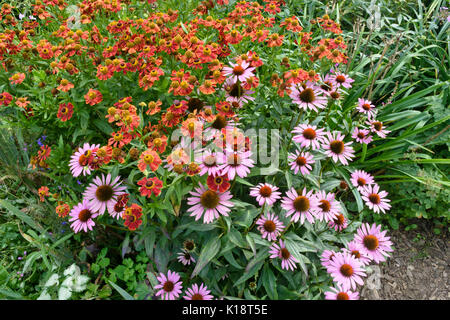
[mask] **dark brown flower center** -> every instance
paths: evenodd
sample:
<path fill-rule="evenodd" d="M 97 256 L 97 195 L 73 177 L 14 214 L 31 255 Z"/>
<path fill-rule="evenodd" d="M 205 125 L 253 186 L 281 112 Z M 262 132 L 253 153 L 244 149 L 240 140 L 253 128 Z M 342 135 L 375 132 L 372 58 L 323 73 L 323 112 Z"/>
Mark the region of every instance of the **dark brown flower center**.
<path fill-rule="evenodd" d="M 215 184 L 217 185 L 221 185 L 223 182 L 223 178 L 221 177 L 216 177 L 214 180 Z"/>
<path fill-rule="evenodd" d="M 331 83 L 330 82 L 326 82 L 320 86 L 322 90 L 326 91 L 330 91 L 332 87 Z"/>
<path fill-rule="evenodd" d="M 195 243 L 191 240 L 186 240 L 184 243 L 184 248 L 189 251 L 192 251 L 195 247 Z"/>
<path fill-rule="evenodd" d="M 311 128 L 308 128 L 304 130 L 302 134 L 305 139 L 312 140 L 316 138 L 316 134 L 315 130 Z"/>
<path fill-rule="evenodd" d="M 243 74 L 245 70 L 244 70 L 242 66 L 238 65 L 236 65 L 233 69 L 233 74 L 239 76 Z"/>
<path fill-rule="evenodd" d="M 296 211 L 300 212 L 304 212 L 308 210 L 310 207 L 310 202 L 308 198 L 304 196 L 299 196 L 293 201 L 293 205 Z"/>
<path fill-rule="evenodd" d="M 147 180 L 145 184 L 145 187 L 148 189 L 150 189 L 154 187 L 154 181 L 152 180 Z"/>
<path fill-rule="evenodd" d="M 365 134 L 364 133 L 360 131 L 361 132 L 358 132 L 357 136 L 360 140 L 361 139 L 365 138 Z"/>
<path fill-rule="evenodd" d="M 342 141 L 338 140 L 335 140 L 330 143 L 330 148 L 333 153 L 337 154 L 341 154 L 344 150 L 344 143 Z"/>
<path fill-rule="evenodd" d="M 201 110 L 204 106 L 204 105 L 203 101 L 197 98 L 190 98 L 188 102 L 188 109 L 191 113 L 192 112 L 195 110 Z"/>
<path fill-rule="evenodd" d="M 111 199 L 113 196 L 114 191 L 112 187 L 108 185 L 101 185 L 103 186 L 99 186 L 96 191 L 96 198 L 100 201 L 105 202 Z"/>
<path fill-rule="evenodd" d="M 119 213 L 123 211 L 124 206 L 118 202 L 114 205 L 114 210 L 115 212 L 119 212 Z"/>
<path fill-rule="evenodd" d="M 203 300 L 203 296 L 201 294 L 197 293 L 193 295 L 192 295 L 191 299 L 194 300 Z"/>
<path fill-rule="evenodd" d="M 339 214 L 335 216 L 334 221 L 335 224 L 340 226 L 344 225 L 345 219 L 344 215 L 343 214 Z"/>
<path fill-rule="evenodd" d="M 360 178 L 357 179 L 357 183 L 359 186 L 363 186 L 367 184 L 365 183 L 367 183 L 365 179 L 360 177 Z"/>
<path fill-rule="evenodd" d="M 351 265 L 347 264 L 343 264 L 340 269 L 341 274 L 345 276 L 346 277 L 351 277 L 354 273 L 353 267 Z"/>
<path fill-rule="evenodd" d="M 216 208 L 219 203 L 220 199 L 216 192 L 211 190 L 207 190 L 201 195 L 200 200 L 201 203 L 203 207 L 210 209 Z"/>
<path fill-rule="evenodd" d="M 332 92 L 330 95 L 333 99 L 337 100 L 335 99 L 339 99 L 340 95 L 340 94 L 336 91 Z"/>
<path fill-rule="evenodd" d="M 173 291 L 174 287 L 174 283 L 171 281 L 166 281 L 163 286 L 164 291 L 169 292 Z"/>
<path fill-rule="evenodd" d="M 339 292 L 337 295 L 336 299 L 339 300 L 348 300 L 350 299 L 347 293 L 343 292 Z"/>
<path fill-rule="evenodd" d="M 80 211 L 78 215 L 78 219 L 82 222 L 86 222 L 91 218 L 92 214 L 89 209 L 84 209 Z"/>
<path fill-rule="evenodd" d="M 363 238 L 364 247 L 365 246 L 368 250 L 372 251 L 377 249 L 379 245 L 379 242 L 377 238 L 373 235 L 368 235 Z"/>
<path fill-rule="evenodd" d="M 262 186 L 259 191 L 260 195 L 264 197 L 269 197 L 272 193 L 272 189 L 268 186 Z"/>
<path fill-rule="evenodd" d="M 382 130 L 382 123 L 378 121 L 372 123 L 375 129 L 375 130 L 380 131 Z"/>
<path fill-rule="evenodd" d="M 276 225 L 273 221 L 269 220 L 267 220 L 264 224 L 263 226 L 264 230 L 270 233 L 275 231 L 276 229 Z"/>
<path fill-rule="evenodd" d="M 84 166 L 86 166 L 88 163 L 89 157 L 88 157 L 83 154 L 79 157 L 79 165 Z"/>
<path fill-rule="evenodd" d="M 300 92 L 299 97 L 301 101 L 306 103 L 310 103 L 314 101 L 315 101 L 315 96 L 314 92 L 311 88 L 307 88 Z"/>
<path fill-rule="evenodd" d="M 358 250 L 355 250 L 351 251 L 351 253 L 355 258 L 359 259 L 361 256 L 359 251 Z"/>
<path fill-rule="evenodd" d="M 336 82 L 340 83 L 344 83 L 346 80 L 345 76 L 341 75 L 338 75 L 336 78 Z"/>
<path fill-rule="evenodd" d="M 370 202 L 374 204 L 379 204 L 381 201 L 380 196 L 377 194 L 373 193 L 368 196 L 370 197 L 368 197 Z"/>
<path fill-rule="evenodd" d="M 281 255 L 283 259 L 289 259 L 289 258 L 291 255 L 289 251 L 285 248 L 281 248 L 280 253 L 281 251 Z"/>
<path fill-rule="evenodd" d="M 299 156 L 298 158 L 297 156 L 296 163 L 298 166 L 302 166 L 306 165 L 307 161 L 305 157 Z"/>
<path fill-rule="evenodd" d="M 322 210 L 322 211 L 326 212 L 330 211 L 331 205 L 329 201 L 325 200 L 320 200 L 320 204 L 319 206 Z"/>
<path fill-rule="evenodd" d="M 221 115 L 217 115 L 215 120 L 212 124 L 212 127 L 216 129 L 220 130 L 226 127 L 227 123 L 227 121 L 225 117 Z"/>
<path fill-rule="evenodd" d="M 371 108 L 372 107 L 368 104 L 363 104 L 362 107 L 364 110 L 369 111 Z"/>
<path fill-rule="evenodd" d="M 244 93 L 244 91 L 240 84 L 238 83 L 234 83 L 229 89 L 229 95 L 233 97 L 238 98 L 242 97 Z"/>

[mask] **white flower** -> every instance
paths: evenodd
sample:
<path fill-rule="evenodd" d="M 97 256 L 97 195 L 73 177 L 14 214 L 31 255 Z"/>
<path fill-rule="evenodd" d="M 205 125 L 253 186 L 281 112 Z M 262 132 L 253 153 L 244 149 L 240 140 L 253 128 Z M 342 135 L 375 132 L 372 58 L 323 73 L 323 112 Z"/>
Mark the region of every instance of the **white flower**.
<path fill-rule="evenodd" d="M 53 273 L 55 274 L 52 274 L 45 284 L 44 287 L 48 287 L 52 286 L 56 284 L 57 286 L 59 283 L 59 277 L 57 273 Z"/>
<path fill-rule="evenodd" d="M 38 300 L 52 300 L 52 299 L 50 295 L 46 290 L 45 288 L 37 299 Z"/>
<path fill-rule="evenodd" d="M 61 300 L 67 300 L 71 297 L 72 293 L 72 291 L 68 288 L 64 286 L 61 286 L 58 292 L 58 299 Z"/>

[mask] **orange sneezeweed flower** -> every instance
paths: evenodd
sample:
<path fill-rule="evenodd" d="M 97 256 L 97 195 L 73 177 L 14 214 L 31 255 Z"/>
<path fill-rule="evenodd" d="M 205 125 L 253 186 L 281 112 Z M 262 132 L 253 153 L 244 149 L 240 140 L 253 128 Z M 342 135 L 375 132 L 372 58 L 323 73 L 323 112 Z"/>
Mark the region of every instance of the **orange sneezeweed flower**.
<path fill-rule="evenodd" d="M 74 88 L 74 85 L 67 80 L 68 79 L 63 79 L 60 81 L 60 85 L 56 88 L 59 90 L 64 92 L 68 92 L 70 89 Z"/>
<path fill-rule="evenodd" d="M 25 78 L 25 74 L 23 73 L 16 73 L 10 77 L 9 80 L 10 80 L 12 84 L 19 84 L 23 82 Z"/>

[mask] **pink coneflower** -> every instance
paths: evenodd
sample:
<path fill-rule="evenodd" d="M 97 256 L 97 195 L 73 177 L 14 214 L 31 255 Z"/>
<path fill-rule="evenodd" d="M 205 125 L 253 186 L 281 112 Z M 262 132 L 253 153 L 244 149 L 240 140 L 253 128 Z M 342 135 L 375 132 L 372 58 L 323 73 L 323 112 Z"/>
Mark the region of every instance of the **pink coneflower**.
<path fill-rule="evenodd" d="M 182 251 L 178 253 L 178 255 L 177 260 L 183 264 L 184 265 L 190 265 L 191 263 L 195 263 L 195 260 L 193 256 L 187 250 L 183 249 L 182 250 Z"/>
<path fill-rule="evenodd" d="M 283 197 L 281 207 L 286 210 L 287 210 L 286 215 L 288 217 L 292 215 L 291 220 L 293 222 L 297 222 L 299 219 L 301 224 L 303 224 L 306 218 L 312 225 L 314 222 L 314 215 L 318 205 L 317 200 L 314 196 L 312 191 L 306 192 L 306 188 L 303 189 L 302 194 L 299 195 L 295 189 L 291 187 L 291 190 L 286 192 L 286 196 Z"/>
<path fill-rule="evenodd" d="M 320 80 L 321 84 L 320 83 L 319 88 L 326 96 L 330 96 L 332 92 L 334 92 L 336 88 L 335 87 L 335 86 L 331 80 L 331 75 L 327 73 L 323 79 L 320 76 Z"/>
<path fill-rule="evenodd" d="M 335 287 L 330 287 L 330 291 L 325 292 L 325 299 L 328 300 L 359 300 L 359 294 L 358 292 L 354 292 L 348 289 L 344 290 L 338 283 Z"/>
<path fill-rule="evenodd" d="M 372 176 L 366 172 L 362 170 L 356 170 L 351 174 L 351 178 L 350 180 L 353 186 L 357 188 L 360 192 L 365 186 L 371 185 L 376 183 L 375 182 Z"/>
<path fill-rule="evenodd" d="M 369 144 L 373 139 L 371 135 L 370 136 L 370 131 L 366 129 L 362 129 L 356 128 L 355 129 L 352 134 L 352 138 L 354 138 L 358 143 L 365 144 Z"/>
<path fill-rule="evenodd" d="M 385 191 L 379 191 L 379 187 L 376 183 L 372 185 L 368 185 L 364 187 L 360 190 L 361 198 L 365 201 L 367 206 L 376 213 L 382 212 L 385 213 L 385 210 L 390 210 L 391 205 L 387 203 L 391 200 L 384 198 L 389 194 Z"/>
<path fill-rule="evenodd" d="M 339 161 L 345 165 L 349 165 L 347 160 L 351 160 L 354 156 L 354 149 L 349 146 L 353 143 L 351 142 L 344 143 L 345 134 L 344 136 L 339 132 L 330 133 L 328 132 L 326 137 L 324 137 L 322 147 L 325 151 L 325 154 L 333 159 L 334 163 Z"/>
<path fill-rule="evenodd" d="M 372 103 L 371 101 L 365 99 L 359 98 L 358 99 L 358 103 L 357 110 L 367 115 L 367 116 L 371 116 L 373 117 L 375 116 L 377 111 L 376 111 L 375 107 Z"/>
<path fill-rule="evenodd" d="M 119 186 L 123 182 L 119 182 L 120 176 L 117 176 L 113 181 L 110 174 L 108 173 L 106 177 L 102 174 L 102 177 L 97 176 L 93 181 L 87 188 L 83 194 L 85 199 L 91 201 L 92 207 L 93 210 L 101 215 L 103 214 L 107 208 L 110 214 L 114 211 L 114 207 L 117 201 L 117 197 L 126 189 L 126 186 Z"/>
<path fill-rule="evenodd" d="M 267 236 L 267 241 L 275 241 L 276 239 L 284 229 L 284 225 L 283 224 L 278 218 L 275 214 L 269 213 L 268 213 L 267 217 L 262 216 L 257 220 L 256 225 L 258 225 L 257 229 L 262 233 L 262 237 L 264 240 Z"/>
<path fill-rule="evenodd" d="M 336 252 L 331 250 L 324 250 L 321 255 L 320 259 L 321 261 L 321 265 L 326 268 L 329 273 L 328 268 L 330 267 L 332 259 L 333 259 Z"/>
<path fill-rule="evenodd" d="M 335 195 L 332 193 L 327 193 L 324 191 L 319 191 L 315 194 L 318 204 L 316 211 L 316 215 L 320 221 L 324 220 L 327 222 L 333 221 L 339 213 L 341 208 L 339 202 L 335 200 Z"/>
<path fill-rule="evenodd" d="M 186 211 L 191 212 L 190 216 L 195 216 L 195 220 L 199 220 L 204 213 L 203 219 L 204 223 L 210 223 L 221 214 L 228 217 L 228 213 L 233 205 L 229 200 L 233 197 L 229 191 L 222 193 L 205 188 L 202 184 L 199 184 L 199 187 L 189 193 L 193 196 L 188 198 L 188 205 L 192 206 Z"/>
<path fill-rule="evenodd" d="M 253 77 L 255 73 L 251 72 L 256 69 L 254 67 L 250 67 L 250 65 L 247 61 L 243 61 L 239 64 L 230 63 L 231 67 L 226 66 L 224 67 L 223 68 L 222 74 L 225 76 L 229 76 L 232 81 L 237 83 L 238 79 L 240 82 L 244 82 L 249 78 Z"/>
<path fill-rule="evenodd" d="M 327 271 L 329 272 L 335 282 L 336 282 L 340 285 L 345 289 L 355 289 L 357 284 L 363 285 L 363 281 L 361 277 L 365 277 L 366 275 L 361 262 L 357 259 L 347 252 L 337 252 L 331 261 Z"/>
<path fill-rule="evenodd" d="M 366 124 L 370 125 L 370 130 L 378 135 L 379 137 L 384 138 L 388 135 L 387 134 L 391 132 L 391 131 L 385 129 L 382 122 L 378 121 L 373 118 L 369 118 Z"/>
<path fill-rule="evenodd" d="M 288 155 L 288 159 L 293 160 L 288 164 L 292 167 L 289 168 L 294 171 L 294 174 L 297 174 L 299 170 L 302 175 L 306 175 L 309 174 L 312 169 L 311 164 L 314 164 L 314 160 L 312 155 L 308 152 L 301 152 L 297 150 L 295 154 L 291 153 Z"/>
<path fill-rule="evenodd" d="M 386 237 L 385 235 L 387 231 L 381 231 L 381 225 L 376 226 L 375 222 L 371 227 L 368 223 L 364 223 L 357 231 L 354 238 L 354 241 L 359 247 L 360 252 L 368 256 L 377 263 L 385 261 L 389 256 L 388 252 L 393 252 L 392 246 L 392 242 L 390 241 L 390 237 Z"/>
<path fill-rule="evenodd" d="M 219 168 L 221 171 L 221 175 L 227 175 L 230 180 L 233 180 L 237 174 L 240 178 L 245 178 L 250 172 L 250 170 L 253 166 L 254 161 L 250 158 L 252 154 L 250 150 L 246 152 L 239 153 L 237 152 L 228 152 L 222 155 L 222 164 Z"/>
<path fill-rule="evenodd" d="M 335 229 L 335 231 L 340 232 L 348 226 L 348 221 L 342 213 L 338 213 L 333 219 L 334 220 L 329 221 L 328 226 Z"/>
<path fill-rule="evenodd" d="M 339 87 L 341 86 L 348 89 L 352 87 L 351 83 L 355 82 L 354 81 L 354 79 L 351 79 L 348 75 L 338 72 L 335 73 L 335 74 L 330 77 L 330 81 L 336 86 Z"/>
<path fill-rule="evenodd" d="M 70 171 L 74 177 L 78 177 L 82 172 L 84 176 L 91 173 L 90 163 L 94 158 L 96 152 L 101 145 L 90 145 L 89 143 L 85 143 L 82 148 L 80 148 L 72 155 L 69 163 Z"/>
<path fill-rule="evenodd" d="M 225 91 L 226 100 L 235 108 L 241 108 L 244 103 L 248 103 L 249 101 L 253 101 L 256 99 L 250 95 L 255 92 L 250 90 L 245 89 L 241 84 L 237 82 L 233 82 L 232 78 L 228 78 L 225 82 L 223 87 Z"/>
<path fill-rule="evenodd" d="M 318 127 L 307 124 L 300 124 L 291 132 L 298 135 L 293 136 L 292 140 L 297 143 L 303 148 L 311 147 L 312 150 L 320 149 L 320 144 L 325 134 L 324 129 L 316 129 Z"/>
<path fill-rule="evenodd" d="M 357 259 L 365 266 L 370 264 L 372 258 L 370 257 L 365 253 L 361 252 L 360 246 L 357 242 L 353 241 L 352 241 L 347 244 L 347 248 L 345 248 L 341 249 L 345 252 L 349 252 L 351 254 Z"/>
<path fill-rule="evenodd" d="M 73 208 L 69 214 L 70 216 L 69 222 L 73 222 L 70 227 L 77 233 L 82 230 L 87 231 L 92 229 L 95 223 L 92 219 L 97 217 L 98 213 L 93 209 L 91 204 L 88 200 L 84 199 L 82 202 L 73 207 Z"/>
<path fill-rule="evenodd" d="M 205 150 L 201 155 L 194 160 L 198 163 L 199 163 L 200 170 L 199 175 L 202 176 L 206 174 L 214 176 L 218 176 L 221 171 L 218 166 L 222 164 L 222 161 L 221 163 L 222 158 L 221 156 L 217 156 L 216 153 L 208 150 Z"/>
<path fill-rule="evenodd" d="M 161 272 L 159 277 L 156 278 L 160 283 L 153 288 L 156 289 L 160 289 L 154 296 L 161 296 L 161 300 L 174 300 L 179 297 L 181 293 L 182 285 L 179 274 L 175 272 L 169 270 L 167 276 Z"/>
<path fill-rule="evenodd" d="M 256 200 L 261 207 L 264 204 L 271 205 L 276 202 L 276 200 L 280 198 L 281 193 L 277 191 L 278 187 L 272 185 L 267 183 L 259 183 L 257 186 L 250 188 L 250 196 L 256 197 Z"/>
<path fill-rule="evenodd" d="M 292 98 L 292 102 L 298 105 L 302 109 L 306 111 L 309 109 L 318 112 L 318 109 L 324 109 L 328 102 L 327 98 L 322 95 L 322 91 L 317 87 L 309 83 L 307 85 L 298 87 L 295 85 L 290 86 L 291 92 L 288 96 Z"/>
<path fill-rule="evenodd" d="M 210 294 L 210 290 L 208 290 L 207 286 L 202 283 L 199 287 L 198 285 L 194 283 L 192 287 L 187 289 L 185 293 L 184 299 L 187 300 L 212 300 L 214 297 Z"/>
<path fill-rule="evenodd" d="M 282 240 L 280 238 L 279 242 L 279 246 L 277 243 L 273 243 L 270 249 L 269 253 L 271 254 L 269 258 L 279 258 L 282 260 L 281 265 L 282 269 L 286 269 L 287 270 L 291 269 L 292 271 L 297 268 L 296 264 L 294 264 L 300 262 L 295 258 L 292 255 L 286 248 Z"/>

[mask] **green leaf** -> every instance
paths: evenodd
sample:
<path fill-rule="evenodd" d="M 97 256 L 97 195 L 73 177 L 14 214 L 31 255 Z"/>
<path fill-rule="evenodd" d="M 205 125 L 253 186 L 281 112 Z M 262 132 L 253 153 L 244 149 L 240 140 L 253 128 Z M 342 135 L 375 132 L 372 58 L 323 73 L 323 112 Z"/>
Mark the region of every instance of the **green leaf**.
<path fill-rule="evenodd" d="M 123 289 L 109 280 L 106 281 L 113 287 L 113 288 L 117 290 L 122 297 L 126 300 L 135 300 L 132 296 Z"/>
<path fill-rule="evenodd" d="M 244 269 L 244 267 L 238 264 L 238 263 L 235 259 L 231 251 L 229 251 L 224 254 L 223 255 L 226 260 L 233 266 L 238 269 Z"/>
<path fill-rule="evenodd" d="M 244 274 L 235 282 L 234 287 L 238 286 L 256 274 L 263 265 L 265 261 L 265 259 L 269 256 L 269 252 L 267 246 L 266 248 L 262 248 L 254 258 L 250 261 L 246 267 Z"/>
<path fill-rule="evenodd" d="M 202 248 L 200 255 L 191 276 L 191 279 L 195 277 L 216 255 L 219 251 L 221 246 L 221 242 L 219 238 L 213 236 Z"/>
<path fill-rule="evenodd" d="M 153 255 L 153 250 L 156 238 L 156 234 L 155 232 L 151 232 L 148 236 L 145 237 L 144 241 L 145 249 L 147 256 L 151 259 Z"/>
<path fill-rule="evenodd" d="M 262 273 L 261 277 L 263 286 L 265 288 L 266 292 L 271 300 L 278 300 L 278 294 L 277 289 L 276 278 L 269 265 L 265 263 Z"/>
<path fill-rule="evenodd" d="M 14 214 L 15 215 L 34 229 L 42 233 L 46 232 L 45 231 L 42 226 L 41 226 L 35 222 L 32 218 L 21 211 L 11 204 L 9 201 L 5 200 L 0 200 L 0 204 L 10 212 Z"/>
<path fill-rule="evenodd" d="M 114 131 L 112 127 L 105 121 L 100 119 L 95 119 L 93 122 L 95 126 L 99 129 L 104 133 L 109 136 Z"/>
<path fill-rule="evenodd" d="M 130 238 L 129 233 L 128 233 L 125 238 L 122 244 L 122 248 L 121 253 L 122 258 L 124 258 L 124 257 L 127 252 L 128 251 Z"/>
<path fill-rule="evenodd" d="M 305 262 L 310 262 L 308 258 L 300 253 L 300 249 L 294 241 L 287 239 L 286 238 L 285 243 L 287 250 L 291 253 L 293 257 L 297 259 L 300 266 L 307 277 L 308 277 L 308 272 Z"/>
<path fill-rule="evenodd" d="M 6 297 L 13 299 L 17 299 L 21 300 L 25 299 L 24 297 L 19 294 L 15 292 L 10 290 L 9 288 L 5 287 L 1 288 L 0 289 L 0 296 L 3 295 Z"/>

